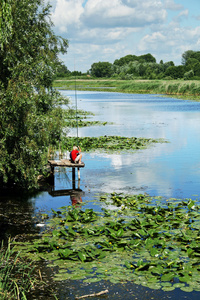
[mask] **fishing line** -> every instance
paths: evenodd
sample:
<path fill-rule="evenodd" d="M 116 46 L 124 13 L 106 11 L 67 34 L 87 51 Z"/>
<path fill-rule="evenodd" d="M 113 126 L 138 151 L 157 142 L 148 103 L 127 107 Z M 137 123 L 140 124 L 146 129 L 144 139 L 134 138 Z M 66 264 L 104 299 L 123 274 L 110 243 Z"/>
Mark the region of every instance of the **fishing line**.
<path fill-rule="evenodd" d="M 76 120 L 77 134 L 77 147 L 79 143 L 78 140 L 78 110 L 77 97 L 77 93 L 76 78 L 75 63 L 75 57 L 74 60 L 74 68 L 75 82 L 75 98 L 76 112 Z"/>

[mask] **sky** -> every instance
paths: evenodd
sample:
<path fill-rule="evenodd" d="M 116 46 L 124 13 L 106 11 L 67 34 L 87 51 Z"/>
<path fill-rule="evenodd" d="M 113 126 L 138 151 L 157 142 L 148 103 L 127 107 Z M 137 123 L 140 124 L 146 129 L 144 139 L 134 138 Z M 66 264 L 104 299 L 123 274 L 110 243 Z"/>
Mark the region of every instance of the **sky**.
<path fill-rule="evenodd" d="M 52 11 L 51 19 L 54 24 L 53 30 L 55 34 L 67 38 L 69 42 L 68 53 L 59 57 L 70 71 L 77 71 L 86 72 L 90 69 L 92 64 L 98 62 L 108 62 L 113 63 L 115 60 L 130 54 L 139 56 L 145 54 L 150 53 L 156 58 L 157 64 L 162 60 L 164 62 L 173 61 L 176 65 L 180 65 L 182 60 L 182 55 L 186 50 L 200 51 L 200 0 L 47 0 L 52 6 L 51 13 Z"/>

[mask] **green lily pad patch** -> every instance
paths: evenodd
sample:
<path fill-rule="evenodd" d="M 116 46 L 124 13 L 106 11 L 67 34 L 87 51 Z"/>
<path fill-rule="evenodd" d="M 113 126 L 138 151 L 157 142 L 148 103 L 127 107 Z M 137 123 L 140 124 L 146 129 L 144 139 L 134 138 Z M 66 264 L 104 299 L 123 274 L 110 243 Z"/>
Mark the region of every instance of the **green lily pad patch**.
<path fill-rule="evenodd" d="M 107 151 L 125 151 L 130 150 L 135 151 L 137 150 L 146 148 L 155 143 L 160 143 L 167 142 L 162 139 L 141 138 L 133 137 L 110 136 L 109 136 L 102 136 L 98 137 L 79 137 L 79 144 L 83 152 L 84 151 L 94 150 L 101 149 Z M 77 144 L 77 138 L 73 137 L 67 137 L 63 139 L 63 145 L 62 147 L 66 149 L 72 149 L 73 145 Z"/>
<path fill-rule="evenodd" d="M 113 194 L 101 196 L 100 200 L 111 203 L 117 208 L 111 211 L 104 209 L 100 214 L 91 209 L 75 208 L 70 206 L 61 208 L 57 211 L 52 211 L 52 216 L 47 221 L 47 230 L 41 233 L 41 237 L 23 245 L 19 242 L 15 243 L 16 252 L 20 250 L 23 255 L 35 260 L 48 260 L 50 265 L 59 266 L 60 272 L 55 276 L 55 280 L 83 280 L 87 282 L 96 282 L 102 280 L 108 280 L 113 283 L 119 283 L 129 281 L 153 289 L 161 289 L 165 291 L 171 291 L 177 288 L 187 292 L 195 290 L 199 291 L 200 285 L 200 245 L 199 241 L 200 231 L 193 226 L 199 220 L 200 208 L 198 201 L 188 199 L 183 201 L 171 199 L 166 201 L 159 197 L 155 198 L 145 195 L 128 195 L 112 193 Z"/>

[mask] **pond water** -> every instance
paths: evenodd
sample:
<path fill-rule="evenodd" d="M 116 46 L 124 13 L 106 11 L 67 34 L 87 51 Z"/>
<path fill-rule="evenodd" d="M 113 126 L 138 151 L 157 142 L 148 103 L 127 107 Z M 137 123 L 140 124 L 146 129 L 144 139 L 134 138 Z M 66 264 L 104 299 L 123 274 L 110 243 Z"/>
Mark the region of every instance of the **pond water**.
<path fill-rule="evenodd" d="M 95 114 L 91 119 L 109 123 L 104 126 L 95 126 L 79 128 L 78 133 L 79 137 L 90 136 L 117 135 L 131 137 L 161 138 L 169 142 L 155 144 L 148 149 L 140 150 L 136 152 L 118 153 L 111 154 L 97 151 L 89 153 L 83 153 L 83 160 L 86 166 L 81 171 L 81 179 L 79 188 L 83 191 L 79 194 L 86 206 L 100 211 L 101 207 L 98 201 L 89 201 L 95 199 L 96 195 L 102 193 L 121 192 L 134 194 L 147 193 L 152 196 L 161 196 L 169 198 L 190 198 L 199 200 L 200 190 L 200 162 L 199 158 L 200 148 L 200 103 L 192 101 L 181 100 L 155 95 L 142 95 L 100 92 L 87 92 L 77 91 L 77 97 L 78 109 L 89 111 Z M 22 233 L 26 234 L 40 231 L 36 214 L 45 212 L 67 205 L 71 205 L 73 198 L 65 194 L 55 197 L 56 191 L 72 189 L 72 175 L 69 169 L 55 172 L 55 187 L 24 200 L 13 198 L 1 198 L 0 213 L 1 238 L 18 235 Z M 87 285 L 74 281 L 57 284 L 59 299 L 75 299 L 75 295 L 83 295 L 109 288 L 109 296 L 103 296 L 108 299 L 147 299 L 199 299 L 199 292 L 185 293 L 177 289 L 171 292 L 156 291 L 129 283 L 125 285 L 114 285 L 104 282 Z M 64 95 L 68 96 L 73 106 L 75 106 L 75 91 L 61 91 Z M 68 133 L 72 136 L 76 135 L 76 128 Z M 45 299 L 41 294 L 40 299 Z M 67 153 L 72 149 L 66 149 Z"/>
<path fill-rule="evenodd" d="M 110 192 L 114 191 L 119 192 L 145 192 L 153 196 L 158 195 L 166 197 L 197 198 L 200 193 L 199 183 L 200 181 L 200 162 L 199 158 L 200 148 L 200 103 L 192 101 L 180 100 L 154 95 L 142 95 L 100 92 L 77 92 L 78 108 L 92 111 L 96 115 L 91 119 L 112 123 L 104 126 L 97 126 L 80 128 L 78 133 L 80 137 L 89 136 L 115 135 L 131 137 L 162 138 L 170 143 L 158 143 L 148 149 L 138 151 L 134 153 L 112 154 L 112 155 L 101 153 L 85 154 L 83 159 L 87 167 L 82 172 L 82 178 L 86 185 L 92 190 Z M 69 96 L 73 104 L 74 102 L 74 91 L 64 91 L 63 93 Z M 77 130 L 73 130 L 70 134 L 75 135 Z"/>

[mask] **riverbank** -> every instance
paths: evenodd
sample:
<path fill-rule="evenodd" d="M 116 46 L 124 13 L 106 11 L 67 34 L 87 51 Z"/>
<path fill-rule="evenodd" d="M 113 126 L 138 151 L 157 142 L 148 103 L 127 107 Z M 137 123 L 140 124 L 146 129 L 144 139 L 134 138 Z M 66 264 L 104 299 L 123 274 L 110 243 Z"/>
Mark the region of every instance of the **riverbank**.
<path fill-rule="evenodd" d="M 200 101 L 200 82 L 196 80 L 149 80 L 126 80 L 104 79 L 68 79 L 58 79 L 60 80 L 55 80 L 53 86 L 60 89 L 71 90 L 78 89 L 76 90 L 93 91 L 103 91 L 141 94 L 160 94 L 172 96 L 175 96 L 182 99 L 190 99 Z"/>

